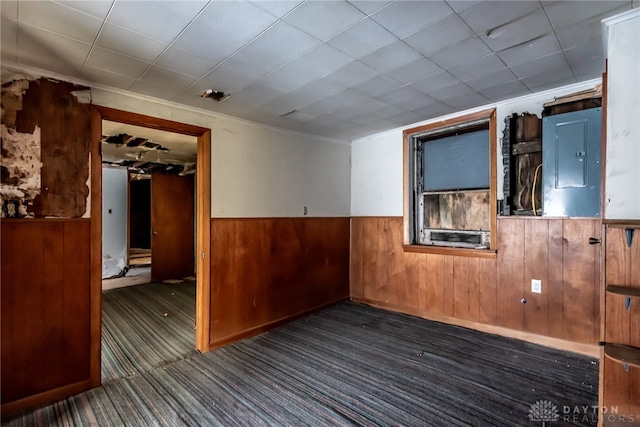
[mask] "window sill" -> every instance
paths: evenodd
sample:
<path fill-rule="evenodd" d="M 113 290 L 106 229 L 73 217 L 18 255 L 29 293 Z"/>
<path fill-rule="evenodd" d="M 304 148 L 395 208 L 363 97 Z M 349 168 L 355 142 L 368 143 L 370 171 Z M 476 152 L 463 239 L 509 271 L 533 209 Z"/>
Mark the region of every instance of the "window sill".
<path fill-rule="evenodd" d="M 487 249 L 473 249 L 435 246 L 417 245 L 403 245 L 404 252 L 422 253 L 433 254 L 467 257 L 485 258 L 496 259 L 497 257 L 497 250 Z"/>

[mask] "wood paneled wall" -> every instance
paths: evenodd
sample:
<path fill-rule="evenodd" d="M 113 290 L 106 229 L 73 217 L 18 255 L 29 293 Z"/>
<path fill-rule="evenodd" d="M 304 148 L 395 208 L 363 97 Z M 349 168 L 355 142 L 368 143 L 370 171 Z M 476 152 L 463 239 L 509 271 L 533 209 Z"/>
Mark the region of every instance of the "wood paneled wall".
<path fill-rule="evenodd" d="M 354 299 L 431 318 L 460 320 L 510 329 L 573 342 L 596 345 L 599 337 L 600 271 L 600 245 L 588 245 L 589 237 L 600 238 L 600 219 L 555 219 L 508 217 L 498 219 L 498 249 L 496 259 L 403 252 L 403 219 L 399 217 L 356 217 L 351 219 L 351 295 Z M 531 294 L 531 279 L 542 279 L 542 294 Z"/>
<path fill-rule="evenodd" d="M 628 346 L 635 349 L 635 362 L 628 363 L 626 367 L 618 360 L 602 356 L 601 373 L 603 380 L 600 404 L 609 408 L 617 408 L 620 416 L 635 416 L 636 423 L 640 422 L 640 367 L 637 362 L 640 351 L 640 299 L 637 295 L 640 290 L 640 222 L 634 225 L 634 235 L 631 246 L 627 246 L 627 238 L 624 227 L 607 226 L 605 264 L 606 280 L 604 284 L 627 288 L 628 292 L 621 294 L 613 292 L 606 292 L 604 320 L 605 338 L 606 343 Z M 627 297 L 629 305 L 627 310 Z"/>
<path fill-rule="evenodd" d="M 250 219 L 211 219 L 211 302 L 210 347 L 216 347 L 240 338 L 260 332 L 299 315 L 349 297 L 349 218 L 254 218 Z"/>
<path fill-rule="evenodd" d="M 20 400 L 47 392 L 54 392 L 66 389 L 69 394 L 86 387 L 90 379 L 91 322 L 90 309 L 91 275 L 91 221 L 87 219 L 2 219 L 1 224 L 1 319 L 2 323 L 1 378 L 3 412 L 11 409 L 12 404 L 19 404 Z"/>

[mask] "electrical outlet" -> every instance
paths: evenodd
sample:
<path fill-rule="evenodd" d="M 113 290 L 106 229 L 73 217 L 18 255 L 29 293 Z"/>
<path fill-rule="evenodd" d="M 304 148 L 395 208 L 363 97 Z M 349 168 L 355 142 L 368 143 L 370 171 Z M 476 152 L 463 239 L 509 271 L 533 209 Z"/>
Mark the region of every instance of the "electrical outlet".
<path fill-rule="evenodd" d="M 542 293 L 542 284 L 541 280 L 536 279 L 532 279 L 531 282 L 531 292 L 534 293 Z"/>

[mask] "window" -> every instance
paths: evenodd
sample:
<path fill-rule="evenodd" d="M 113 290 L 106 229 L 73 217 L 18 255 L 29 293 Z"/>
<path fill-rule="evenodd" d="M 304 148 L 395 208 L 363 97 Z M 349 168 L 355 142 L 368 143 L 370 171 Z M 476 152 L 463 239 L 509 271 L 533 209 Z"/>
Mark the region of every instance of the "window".
<path fill-rule="evenodd" d="M 496 157 L 496 135 L 495 110 L 490 110 L 404 131 L 405 157 L 405 248 L 412 251 L 450 253 L 457 252 L 478 255 L 495 252 L 496 198 L 495 183 Z"/>

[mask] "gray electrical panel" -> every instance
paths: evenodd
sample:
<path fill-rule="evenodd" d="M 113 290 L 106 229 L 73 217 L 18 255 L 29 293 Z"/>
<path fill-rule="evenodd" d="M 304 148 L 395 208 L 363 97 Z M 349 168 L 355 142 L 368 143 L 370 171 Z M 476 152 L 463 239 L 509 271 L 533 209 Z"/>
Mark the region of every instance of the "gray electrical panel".
<path fill-rule="evenodd" d="M 544 117 L 542 133 L 543 161 L 543 212 L 545 216 L 600 217 L 601 206 L 601 107 Z"/>

